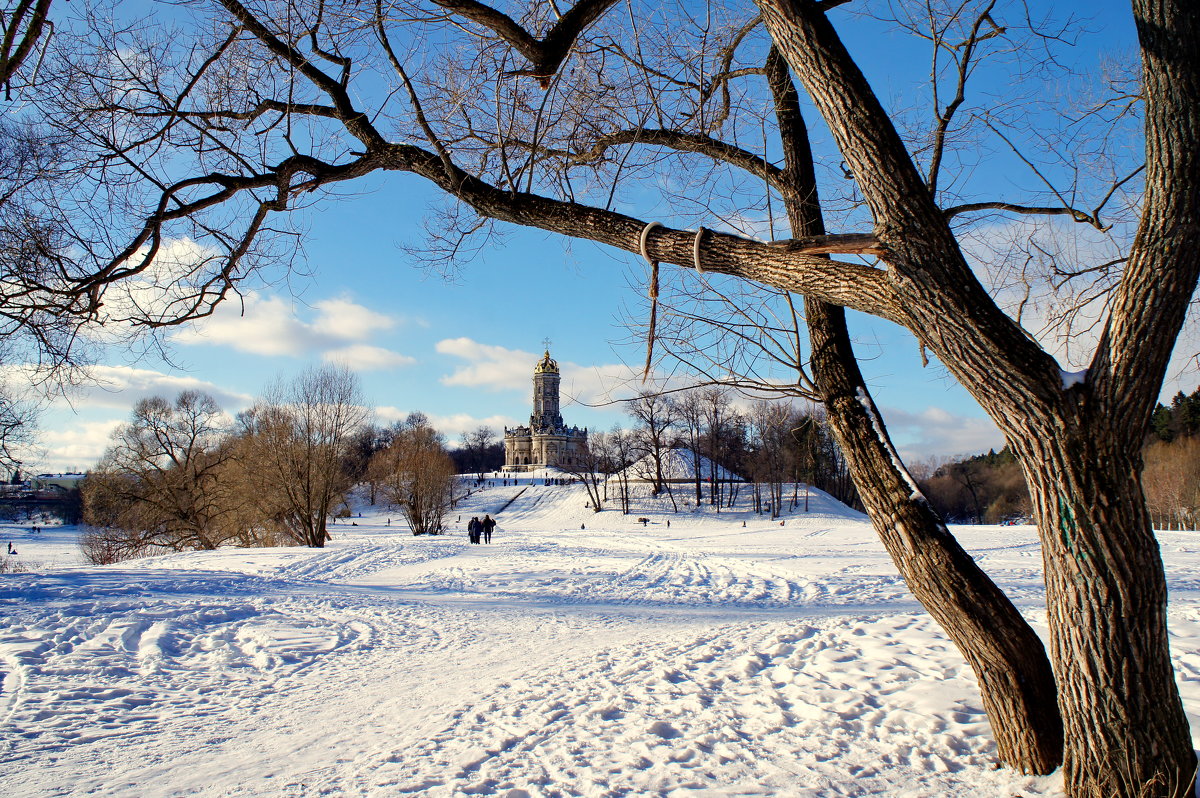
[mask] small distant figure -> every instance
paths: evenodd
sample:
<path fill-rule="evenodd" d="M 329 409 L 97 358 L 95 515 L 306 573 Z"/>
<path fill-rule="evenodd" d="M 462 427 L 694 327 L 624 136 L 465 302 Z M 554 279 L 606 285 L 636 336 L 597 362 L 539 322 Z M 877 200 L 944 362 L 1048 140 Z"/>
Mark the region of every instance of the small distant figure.
<path fill-rule="evenodd" d="M 353 522 L 352 520 L 352 526 L 358 526 L 357 522 Z"/>
<path fill-rule="evenodd" d="M 667 519 L 666 524 L 667 528 L 670 528 L 671 524 L 671 523 L 670 519 Z"/>
<path fill-rule="evenodd" d="M 7 553 L 11 555 L 13 553 L 12 550 L 12 546 L 11 542 L 8 542 L 7 547 Z"/>
<path fill-rule="evenodd" d="M 486 513 L 481 525 L 485 543 L 490 544 L 493 531 L 497 525 L 496 521 L 487 514 Z"/>
<path fill-rule="evenodd" d="M 585 530 L 586 529 L 586 525 L 585 524 L 581 524 L 581 530 Z"/>
<path fill-rule="evenodd" d="M 642 524 L 644 528 L 646 527 L 650 519 L 645 517 L 640 517 L 636 520 Z"/>
<path fill-rule="evenodd" d="M 386 524 L 386 526 L 390 526 L 390 518 L 388 518 Z"/>
<path fill-rule="evenodd" d="M 746 521 L 743 521 L 743 528 L 746 528 Z"/>
<path fill-rule="evenodd" d="M 785 521 L 780 521 L 780 527 L 785 526 Z"/>

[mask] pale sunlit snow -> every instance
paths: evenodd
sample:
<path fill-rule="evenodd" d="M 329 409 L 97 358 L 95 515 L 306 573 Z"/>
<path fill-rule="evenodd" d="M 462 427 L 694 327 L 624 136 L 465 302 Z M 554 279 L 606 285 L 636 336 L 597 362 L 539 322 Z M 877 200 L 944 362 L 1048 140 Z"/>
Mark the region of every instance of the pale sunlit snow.
<path fill-rule="evenodd" d="M 689 487 L 676 486 L 677 516 L 666 499 L 638 498 L 632 515 L 590 512 L 583 487 L 509 486 L 475 492 L 451 517 L 455 532 L 440 538 L 411 537 L 393 508 L 361 506 L 363 517 L 337 523 L 327 549 L 236 549 L 172 555 L 106 567 L 81 566 L 69 528 L 0 527 L 33 572 L 0 575 L 0 793 L 9 796 L 796 796 L 980 797 L 1057 796 L 1061 780 L 994 769 L 995 747 L 969 667 L 909 594 L 865 519 L 816 492 L 781 524 L 746 511 L 685 510 Z M 1200 539 L 1189 533 L 1162 534 L 1172 591 L 1171 638 L 1187 708 L 1200 712 Z M 1029 527 L 956 528 L 969 549 L 1044 633 L 1039 548 Z M 493 512 L 525 489 L 504 512 L 492 545 L 470 546 L 461 531 L 470 516 Z"/>

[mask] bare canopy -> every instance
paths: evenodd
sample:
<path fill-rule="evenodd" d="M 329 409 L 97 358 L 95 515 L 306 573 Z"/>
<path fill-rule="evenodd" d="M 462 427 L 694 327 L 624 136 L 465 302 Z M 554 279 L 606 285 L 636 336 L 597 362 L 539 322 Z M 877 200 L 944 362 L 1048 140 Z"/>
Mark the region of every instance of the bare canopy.
<path fill-rule="evenodd" d="M 1117 85 L 1081 116 L 1089 135 L 1030 129 L 1070 111 L 1042 107 L 1051 91 L 976 102 L 970 83 L 986 53 L 1011 56 L 1001 82 L 1029 77 L 1015 65 L 1032 62 L 1051 72 L 1070 35 L 1017 2 L 893 3 L 891 24 L 922 35 L 934 52 L 928 117 L 882 103 L 841 36 L 872 24 L 838 0 L 649 5 L 582 0 L 561 14 L 548 2 L 492 7 L 468 0 L 339 4 L 222 1 L 173 7 L 169 23 L 130 24 L 85 6 L 55 37 L 40 75 L 35 109 L 48 130 L 73 133 L 71 190 L 49 196 L 31 184 L 21 197 L 36 219 L 52 220 L 57 246 L 35 253 L 6 279 L 5 312 L 19 323 L 40 313 L 157 327 L 210 312 L 261 264 L 291 250 L 286 212 L 371 172 L 403 172 L 433 184 L 474 213 L 448 215 L 447 249 L 498 221 L 536 227 L 688 270 L 760 283 L 835 308 L 853 308 L 904 325 L 969 390 L 1004 433 L 1029 482 L 1044 549 L 1051 650 L 1065 734 L 1066 784 L 1071 795 L 1183 796 L 1191 790 L 1196 762 L 1168 656 L 1165 579 L 1140 484 L 1142 439 L 1200 272 L 1200 17 L 1186 0 L 1133 0 L 1141 83 L 1124 101 Z M 1072 380 L 1024 312 L 963 245 L 983 214 L 1055 216 L 1105 234 L 1118 252 L 1099 261 L 1056 254 L 1043 293 L 1082 297 L 1089 314 L 1064 314 L 1099 331 L 1085 376 Z M 780 128 L 766 112 L 794 79 L 823 123 L 833 150 L 799 170 L 779 161 Z M 971 181 L 974 164 L 1001 151 L 1038 180 L 1025 196 L 993 196 Z M 825 223 L 841 232 L 816 232 L 788 210 L 796 236 L 773 241 L 776 205 L 797 206 L 819 181 Z M 898 553 L 923 546 L 907 516 L 881 520 L 879 505 L 872 513 Z M 882 425 L 865 392 L 835 397 L 865 425 Z M 1113 146 L 1139 115 L 1144 125 L 1141 153 Z M 880 448 L 893 493 L 907 479 L 902 466 Z"/>

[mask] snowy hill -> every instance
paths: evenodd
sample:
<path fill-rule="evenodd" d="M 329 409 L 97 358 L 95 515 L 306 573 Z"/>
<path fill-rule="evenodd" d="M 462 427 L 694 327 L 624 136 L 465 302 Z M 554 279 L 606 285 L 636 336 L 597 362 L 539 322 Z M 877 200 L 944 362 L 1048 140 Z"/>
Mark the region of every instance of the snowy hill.
<path fill-rule="evenodd" d="M 0 528 L 38 572 L 0 574 L 0 746 L 6 795 L 195 796 L 570 796 L 695 794 L 709 796 L 1057 796 L 1060 779 L 992 770 L 995 748 L 970 670 L 934 624 L 916 605 L 863 517 L 822 494 L 778 523 L 744 510 L 671 512 L 670 500 L 637 494 L 632 515 L 590 511 L 582 486 L 551 487 L 525 477 L 520 484 L 479 489 L 455 510 L 451 535 L 415 539 L 390 507 L 356 507 L 363 514 L 337 523 L 328 549 L 234 549 L 171 555 L 106 567 L 71 565 L 68 529 Z M 1187 532 L 1161 535 L 1171 583 L 1173 645 L 1187 709 L 1200 711 L 1200 538 Z M 979 527 L 959 530 L 964 543 L 1036 623 L 1043 619 L 1039 549 L 1031 528 Z M 469 546 L 462 531 L 467 519 L 503 508 L 493 545 Z"/>
<path fill-rule="evenodd" d="M 649 481 L 656 479 L 657 468 L 661 467 L 663 479 L 670 482 L 690 483 L 694 481 L 698 472 L 702 481 L 707 482 L 716 479 L 722 481 L 741 481 L 741 477 L 737 475 L 702 455 L 694 455 L 692 449 L 672 449 L 661 453 L 657 466 L 653 455 L 648 454 L 630 465 L 619 474 L 613 476 L 614 480 L 623 476 L 628 480 Z"/>

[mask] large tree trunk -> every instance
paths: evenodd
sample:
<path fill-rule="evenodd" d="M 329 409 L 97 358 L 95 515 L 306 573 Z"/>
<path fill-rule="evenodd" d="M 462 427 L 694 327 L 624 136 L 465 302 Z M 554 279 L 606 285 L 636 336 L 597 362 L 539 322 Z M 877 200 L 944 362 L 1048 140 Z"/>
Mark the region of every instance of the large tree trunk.
<path fill-rule="evenodd" d="M 1067 389 L 1056 362 L 1001 311 L 970 270 L 943 216 L 887 115 L 816 2 L 809 0 L 757 0 L 770 34 L 825 119 L 874 216 L 888 282 L 901 300 L 902 323 L 927 344 L 1000 426 L 1018 454 L 1034 495 L 1045 559 L 1052 656 L 1066 736 L 1065 761 L 1068 793 L 1075 798 L 1173 798 L 1190 793 L 1196 762 L 1169 661 L 1165 611 L 1165 579 L 1140 488 L 1137 450 L 1200 269 L 1199 154 L 1196 98 L 1200 96 L 1200 15 L 1184 0 L 1134 0 L 1146 68 L 1147 138 L 1146 197 L 1143 219 L 1084 386 Z"/>
<path fill-rule="evenodd" d="M 914 595 L 944 629 L 974 670 L 1002 762 L 1024 773 L 1048 774 L 1062 763 L 1063 727 L 1056 702 L 1056 684 L 1044 645 L 1013 604 L 957 542 L 915 486 L 895 452 L 881 419 L 875 411 L 856 360 L 847 327 L 844 309 L 807 297 L 805 307 L 812 351 L 811 368 L 835 435 L 848 463 L 852 479 L 880 537 Z M 794 235 L 817 236 L 825 232 L 809 139 L 795 87 L 781 53 L 772 47 L 765 67 L 773 95 L 791 193 L 784 198 Z"/>
<path fill-rule="evenodd" d="M 1141 462 L 1137 447 L 1117 445 L 1099 424 L 1079 424 L 1074 418 L 1027 433 L 1014 443 L 1032 493 L 1043 545 L 1053 660 L 1059 675 L 1060 699 L 1067 735 L 1065 782 L 1071 796 L 1181 797 L 1193 795 L 1196 763 L 1186 717 L 1175 685 L 1166 632 L 1167 591 L 1161 559 L 1140 484 Z"/>
<path fill-rule="evenodd" d="M 888 553 L 901 572 L 910 590 L 949 636 L 974 670 L 1002 762 L 1022 772 L 1044 774 L 1052 772 L 1062 762 L 1063 726 L 1056 703 L 1055 679 L 1042 642 L 1012 603 L 957 542 L 905 473 L 865 389 L 850 347 L 843 309 L 810 300 L 806 307 L 813 352 L 813 374 L 825 398 L 830 424 L 849 464 L 849 469 L 859 494 Z"/>

